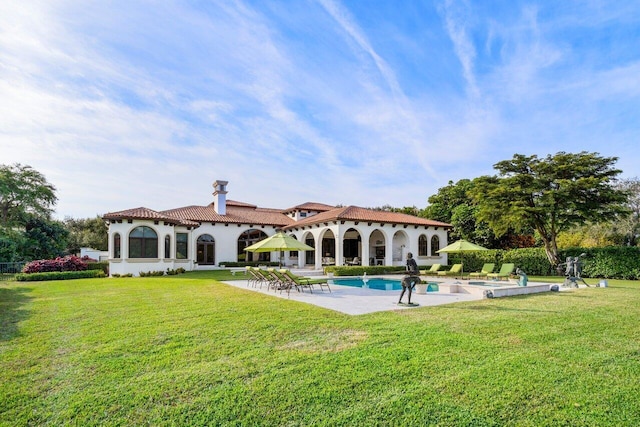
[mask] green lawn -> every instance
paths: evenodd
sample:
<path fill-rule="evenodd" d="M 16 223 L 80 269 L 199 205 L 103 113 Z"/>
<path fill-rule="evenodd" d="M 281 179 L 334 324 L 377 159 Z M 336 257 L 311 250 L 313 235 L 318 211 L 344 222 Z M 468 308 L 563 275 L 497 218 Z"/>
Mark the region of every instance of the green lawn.
<path fill-rule="evenodd" d="M 357 316 L 349 316 L 293 301 L 268 296 L 221 284 L 212 273 L 189 273 L 184 275 L 155 278 L 88 279 L 56 282 L 0 282 L 0 425 L 391 425 L 497 425 L 640 426 L 640 282 L 609 280 L 609 288 L 592 288 Z"/>

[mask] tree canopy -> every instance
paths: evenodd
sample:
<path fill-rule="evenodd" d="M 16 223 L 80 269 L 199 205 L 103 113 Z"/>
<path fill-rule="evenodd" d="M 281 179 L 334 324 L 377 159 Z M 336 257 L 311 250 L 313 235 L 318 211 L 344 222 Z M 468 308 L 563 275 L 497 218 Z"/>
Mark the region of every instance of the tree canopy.
<path fill-rule="evenodd" d="M 470 195 L 471 191 L 475 185 L 475 180 L 462 179 L 457 182 L 449 181 L 448 185 L 439 189 L 437 193 L 428 198 L 429 205 L 422 211 L 419 216 L 452 224 L 453 228 L 449 234 L 450 241 L 465 239 L 489 248 L 499 248 L 503 249 L 533 246 L 535 242 L 532 236 L 534 230 L 528 229 L 517 233 L 511 228 L 497 238 L 486 222 L 479 219 L 477 202 Z"/>
<path fill-rule="evenodd" d="M 544 158 L 516 154 L 512 159 L 499 162 L 493 166 L 499 172 L 499 176 L 485 176 L 476 179 L 474 187 L 470 193 L 479 207 L 478 218 L 487 222 L 497 235 L 503 234 L 511 227 L 518 230 L 528 227 L 535 229 L 544 244 L 547 256 L 552 265 L 557 266 L 561 261 L 558 257 L 556 238 L 560 232 L 590 222 L 598 223 L 626 213 L 626 209 L 623 205 L 627 200 L 627 193 L 615 187 L 617 176 L 622 172 L 614 167 L 617 157 L 602 157 L 597 153 L 581 152 L 577 154 L 562 152 Z"/>
<path fill-rule="evenodd" d="M 0 226 L 9 227 L 24 224 L 30 216 L 49 217 L 57 200 L 55 187 L 47 181 L 44 175 L 27 165 L 15 164 L 11 165 L 0 165 Z"/>
<path fill-rule="evenodd" d="M 54 186 L 48 182 L 42 174 L 30 166 L 18 164 L 11 165 L 0 165 L 0 261 L 13 261 L 30 260 L 36 258 L 49 258 L 62 254 L 66 245 L 67 232 L 61 223 L 51 220 L 52 211 L 57 199 Z"/>
<path fill-rule="evenodd" d="M 99 250 L 107 250 L 108 246 L 108 227 L 102 218 L 98 217 L 83 219 L 65 218 L 64 222 L 65 226 L 69 233 L 67 249 L 68 253 L 79 253 L 82 247 L 90 247 Z"/>

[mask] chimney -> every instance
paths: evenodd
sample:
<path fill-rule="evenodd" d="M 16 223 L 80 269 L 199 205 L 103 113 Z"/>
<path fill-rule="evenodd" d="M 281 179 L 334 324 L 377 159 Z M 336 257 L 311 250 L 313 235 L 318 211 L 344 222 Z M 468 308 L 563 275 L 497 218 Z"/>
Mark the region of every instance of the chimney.
<path fill-rule="evenodd" d="M 216 180 L 213 185 L 215 190 L 213 194 L 214 198 L 214 208 L 217 213 L 221 215 L 226 215 L 226 193 L 227 195 L 226 187 L 229 181 Z"/>

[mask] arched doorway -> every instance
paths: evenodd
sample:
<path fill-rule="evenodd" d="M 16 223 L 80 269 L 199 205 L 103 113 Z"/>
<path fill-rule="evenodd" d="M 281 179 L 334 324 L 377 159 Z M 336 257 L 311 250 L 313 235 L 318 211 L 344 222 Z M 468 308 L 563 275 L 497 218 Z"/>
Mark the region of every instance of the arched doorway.
<path fill-rule="evenodd" d="M 327 229 L 322 236 L 321 240 L 322 262 L 323 265 L 336 265 L 336 260 L 335 258 L 336 254 L 336 249 L 335 244 L 336 240 L 333 231 Z"/>
<path fill-rule="evenodd" d="M 345 233 L 343 239 L 343 256 L 345 260 L 346 264 L 357 265 L 362 264 L 362 252 L 361 235 L 357 230 L 353 228 L 349 228 Z"/>
<path fill-rule="evenodd" d="M 386 256 L 386 241 L 385 236 L 380 230 L 376 229 L 371 233 L 369 242 L 370 250 L 370 265 L 384 265 Z"/>
<path fill-rule="evenodd" d="M 215 240 L 210 234 L 204 234 L 199 236 L 197 240 L 197 263 L 200 265 L 215 265 Z"/>
<path fill-rule="evenodd" d="M 392 239 L 392 252 L 393 250 L 392 259 L 395 265 L 401 265 L 404 260 L 406 252 L 409 250 L 405 249 L 409 247 L 409 239 L 407 235 L 404 231 L 397 231 L 394 235 Z"/>
<path fill-rule="evenodd" d="M 315 255 L 315 251 L 306 251 L 305 254 L 305 264 L 308 265 L 312 265 L 315 263 L 314 259 Z M 303 238 L 304 243 L 305 243 L 310 246 L 315 248 L 315 240 L 312 234 L 311 233 L 307 233 Z"/>

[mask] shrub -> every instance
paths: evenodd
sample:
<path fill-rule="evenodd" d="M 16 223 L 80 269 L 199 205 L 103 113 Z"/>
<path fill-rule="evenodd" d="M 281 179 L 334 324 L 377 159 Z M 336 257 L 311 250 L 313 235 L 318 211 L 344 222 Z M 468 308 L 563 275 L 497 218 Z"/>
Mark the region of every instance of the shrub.
<path fill-rule="evenodd" d="M 167 268 L 166 273 L 168 275 L 176 275 L 181 274 L 186 272 L 187 271 L 183 268 L 181 267 L 177 269 L 171 269 Z"/>
<path fill-rule="evenodd" d="M 87 270 L 101 270 L 107 275 L 109 275 L 109 265 L 108 261 L 102 261 L 98 262 L 98 261 L 93 262 L 89 261 L 91 262 L 87 262 Z"/>
<path fill-rule="evenodd" d="M 32 261 L 26 264 L 23 269 L 23 273 L 28 274 L 48 272 L 83 271 L 87 269 L 87 263 L 83 261 L 79 258 L 71 255 L 71 256 L 60 257 L 50 260 L 40 260 Z"/>
<path fill-rule="evenodd" d="M 362 276 L 365 272 L 369 275 L 376 275 L 394 273 L 403 272 L 407 268 L 404 266 L 326 266 L 324 269 L 325 273 L 332 273 L 337 276 Z"/>
<path fill-rule="evenodd" d="M 21 273 L 16 275 L 16 281 L 38 281 L 61 280 L 65 280 L 87 278 L 102 278 L 106 277 L 105 273 L 101 270 L 85 270 L 81 271 L 55 271 L 39 273 Z"/>
<path fill-rule="evenodd" d="M 165 272 L 161 270 L 157 270 L 159 271 L 150 271 L 146 272 L 140 271 L 139 274 L 140 277 L 147 277 L 164 276 Z"/>

